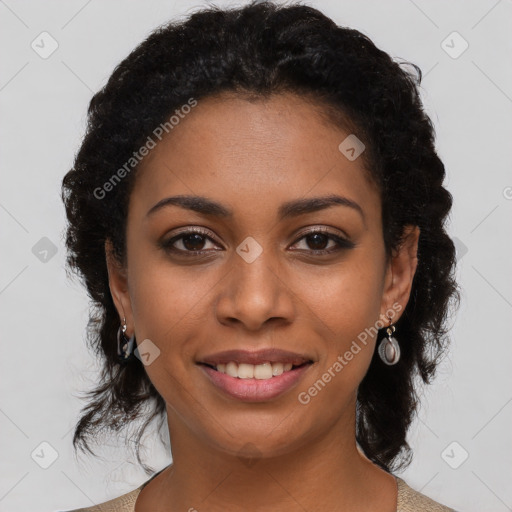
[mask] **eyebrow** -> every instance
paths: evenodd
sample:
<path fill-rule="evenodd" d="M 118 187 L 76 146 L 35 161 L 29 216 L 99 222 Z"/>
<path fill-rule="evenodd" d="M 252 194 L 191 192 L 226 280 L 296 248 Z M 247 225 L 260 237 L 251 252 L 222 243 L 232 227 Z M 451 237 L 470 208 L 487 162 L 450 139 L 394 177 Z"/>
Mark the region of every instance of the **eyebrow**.
<path fill-rule="evenodd" d="M 318 211 L 331 207 L 339 205 L 351 208 L 359 213 L 365 222 L 365 215 L 360 205 L 351 199 L 337 195 L 327 195 L 318 197 L 297 199 L 286 202 L 281 205 L 278 210 L 278 220 L 283 220 Z M 184 195 L 166 197 L 157 203 L 147 212 L 146 217 L 150 216 L 165 207 L 173 205 L 196 212 L 203 215 L 221 218 L 233 218 L 233 211 L 225 206 L 215 201 L 202 196 Z"/>

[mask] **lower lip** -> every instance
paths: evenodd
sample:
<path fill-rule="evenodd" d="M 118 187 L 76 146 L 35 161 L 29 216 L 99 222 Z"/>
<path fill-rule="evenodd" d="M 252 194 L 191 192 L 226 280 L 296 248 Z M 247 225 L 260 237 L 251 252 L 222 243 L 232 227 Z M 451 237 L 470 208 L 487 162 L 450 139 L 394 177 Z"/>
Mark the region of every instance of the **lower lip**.
<path fill-rule="evenodd" d="M 205 365 L 200 365 L 202 369 L 216 387 L 231 397 L 241 401 L 250 402 L 261 402 L 275 398 L 294 387 L 312 364 L 306 364 L 269 379 L 242 379 L 230 376 Z"/>

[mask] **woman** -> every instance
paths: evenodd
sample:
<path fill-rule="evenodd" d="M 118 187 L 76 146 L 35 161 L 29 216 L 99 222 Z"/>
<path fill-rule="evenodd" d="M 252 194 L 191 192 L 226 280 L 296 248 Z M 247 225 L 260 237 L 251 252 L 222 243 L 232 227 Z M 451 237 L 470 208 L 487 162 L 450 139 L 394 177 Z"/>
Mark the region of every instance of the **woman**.
<path fill-rule="evenodd" d="M 63 194 L 69 223 L 67 237 L 69 267 L 81 274 L 97 309 L 92 317 L 91 341 L 105 362 L 101 381 L 75 430 L 74 444 L 86 450 L 96 433 L 105 429 L 116 432 L 136 419 L 145 419 L 137 440 L 153 418 L 167 419 L 174 462 L 132 492 L 90 510 L 153 511 L 317 511 L 451 511 L 415 490 L 392 472 L 409 464 L 412 455 L 405 438 L 417 406 L 417 372 L 425 383 L 430 382 L 447 345 L 445 322 L 451 301 L 456 301 L 454 246 L 443 226 L 451 205 L 451 194 L 443 187 L 444 167 L 435 151 L 433 127 L 417 95 L 421 73 L 415 65 L 406 70 L 359 32 L 338 26 L 316 9 L 300 5 L 279 6 L 256 2 L 238 10 L 207 9 L 156 30 L 117 67 L 104 88 L 91 99 L 87 133 L 71 171 L 63 179 Z"/>

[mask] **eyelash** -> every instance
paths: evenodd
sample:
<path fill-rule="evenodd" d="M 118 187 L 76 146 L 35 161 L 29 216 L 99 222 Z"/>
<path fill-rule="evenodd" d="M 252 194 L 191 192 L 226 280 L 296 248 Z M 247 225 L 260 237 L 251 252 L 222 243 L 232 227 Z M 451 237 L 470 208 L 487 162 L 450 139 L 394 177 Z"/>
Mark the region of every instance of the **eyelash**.
<path fill-rule="evenodd" d="M 199 228 L 195 228 L 183 232 L 178 235 L 160 243 L 161 248 L 168 252 L 185 256 L 186 257 L 191 257 L 204 254 L 213 251 L 207 250 L 191 251 L 173 248 L 174 243 L 191 234 L 197 234 L 201 235 L 214 243 L 216 242 L 207 234 L 209 233 Z M 302 234 L 293 245 L 295 245 L 300 241 L 309 236 L 316 234 L 321 234 L 328 235 L 328 239 L 332 240 L 338 244 L 337 248 L 326 250 L 309 250 L 308 252 L 313 255 L 327 255 L 335 253 L 344 249 L 350 249 L 354 247 L 354 243 L 342 237 L 336 235 L 324 228 L 317 228 Z"/>

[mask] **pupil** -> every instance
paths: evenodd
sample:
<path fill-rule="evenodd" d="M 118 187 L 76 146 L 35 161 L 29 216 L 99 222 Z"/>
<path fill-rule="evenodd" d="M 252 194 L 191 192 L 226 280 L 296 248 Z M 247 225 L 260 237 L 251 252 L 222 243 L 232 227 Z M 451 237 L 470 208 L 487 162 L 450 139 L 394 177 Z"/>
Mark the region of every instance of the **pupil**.
<path fill-rule="evenodd" d="M 201 250 L 204 245 L 204 240 L 202 235 L 198 234 L 190 234 L 183 237 L 183 244 L 187 249 L 192 250 Z"/>
<path fill-rule="evenodd" d="M 313 243 L 312 244 L 309 240 L 308 244 L 312 249 L 317 250 L 321 250 L 325 249 L 328 239 L 327 235 L 321 234 L 313 234 L 306 237 L 310 240 L 313 239 Z"/>

